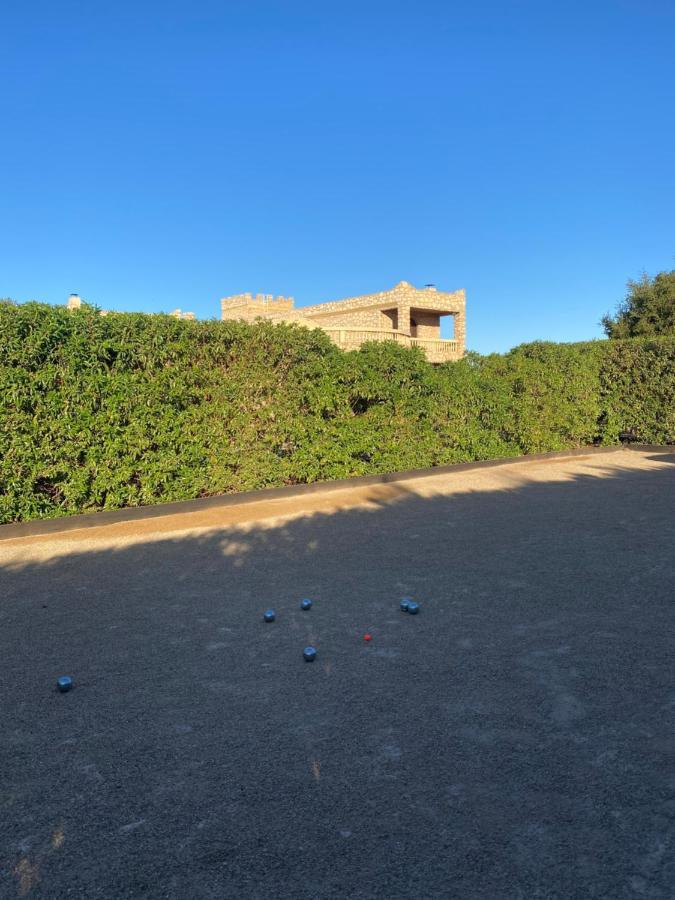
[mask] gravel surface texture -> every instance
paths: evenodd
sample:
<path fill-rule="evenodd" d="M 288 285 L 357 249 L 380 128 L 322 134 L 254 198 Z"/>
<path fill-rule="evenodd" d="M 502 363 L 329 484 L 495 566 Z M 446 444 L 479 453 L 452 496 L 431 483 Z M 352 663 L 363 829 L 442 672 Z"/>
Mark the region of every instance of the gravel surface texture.
<path fill-rule="evenodd" d="M 266 518 L 192 527 L 176 522 L 0 542 L 0 648 L 2 653 L 0 757 L 0 896 L 4 898 L 234 898 L 364 898 L 672 899 L 675 895 L 673 824 L 675 813 L 673 638 L 675 626 L 675 454 L 625 452 L 463 473 L 327 499 Z M 400 611 L 404 595 L 421 604 L 416 617 Z M 59 694 L 56 679 L 72 675 L 74 689 Z M 313 664 L 302 660 L 307 644 L 318 648 Z M 277 612 L 274 624 L 261 618 L 268 607 Z"/>

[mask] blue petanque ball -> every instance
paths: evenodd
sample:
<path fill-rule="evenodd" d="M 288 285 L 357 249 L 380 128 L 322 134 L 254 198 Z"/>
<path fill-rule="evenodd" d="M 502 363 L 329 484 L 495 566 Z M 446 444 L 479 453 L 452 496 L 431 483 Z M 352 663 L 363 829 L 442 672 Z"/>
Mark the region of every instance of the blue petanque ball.
<path fill-rule="evenodd" d="M 270 609 L 266 611 L 265 612 L 263 617 L 265 622 L 274 622 L 275 620 L 275 611 L 271 609 Z"/>
<path fill-rule="evenodd" d="M 316 658 L 317 652 L 315 648 L 311 646 L 306 646 L 303 652 L 303 656 L 306 661 L 311 662 Z"/>
<path fill-rule="evenodd" d="M 409 607 L 412 601 L 408 598 L 405 598 L 400 601 L 400 608 L 402 612 L 407 612 L 409 611 Z"/>
<path fill-rule="evenodd" d="M 309 599 L 303 599 L 300 605 L 302 610 L 307 610 L 311 609 L 312 605 L 312 601 Z"/>
<path fill-rule="evenodd" d="M 408 608 L 407 610 L 409 614 L 414 615 L 419 612 L 419 604 L 413 601 L 409 601 Z"/>
<path fill-rule="evenodd" d="M 57 688 L 59 692 L 66 692 L 70 690 L 73 686 L 73 682 L 71 677 L 67 676 L 60 676 L 57 681 Z"/>

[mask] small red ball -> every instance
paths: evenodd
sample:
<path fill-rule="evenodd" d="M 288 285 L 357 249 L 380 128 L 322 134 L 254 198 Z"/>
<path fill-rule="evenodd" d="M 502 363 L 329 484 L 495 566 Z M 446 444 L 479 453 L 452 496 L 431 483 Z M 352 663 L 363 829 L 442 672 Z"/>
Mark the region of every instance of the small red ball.
<path fill-rule="evenodd" d="M 364 641 L 370 641 L 372 640 L 372 636 L 368 633 L 364 635 Z"/>

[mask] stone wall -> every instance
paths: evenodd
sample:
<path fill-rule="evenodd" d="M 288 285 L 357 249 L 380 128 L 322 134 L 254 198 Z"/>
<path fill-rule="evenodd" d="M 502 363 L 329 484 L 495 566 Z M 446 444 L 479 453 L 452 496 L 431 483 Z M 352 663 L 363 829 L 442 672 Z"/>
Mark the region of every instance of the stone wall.
<path fill-rule="evenodd" d="M 365 310 L 342 311 L 336 310 L 325 315 L 317 316 L 301 316 L 306 324 L 310 324 L 316 327 L 331 328 L 342 328 L 388 330 L 392 329 L 392 319 L 383 315 L 381 310 L 374 308 Z M 304 313 L 304 309 L 300 308 L 297 312 Z"/>
<path fill-rule="evenodd" d="M 417 325 L 416 330 L 416 337 L 426 339 L 440 339 L 440 317 L 438 313 L 429 312 L 420 310 L 412 309 L 410 318 L 414 319 Z"/>

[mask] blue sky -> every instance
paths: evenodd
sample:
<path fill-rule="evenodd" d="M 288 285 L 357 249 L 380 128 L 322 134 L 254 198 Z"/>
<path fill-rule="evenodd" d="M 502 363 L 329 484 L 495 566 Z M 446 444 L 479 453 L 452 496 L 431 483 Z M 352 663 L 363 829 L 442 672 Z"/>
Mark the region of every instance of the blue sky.
<path fill-rule="evenodd" d="M 217 316 L 220 296 L 245 291 L 292 295 L 300 305 L 385 289 L 402 280 L 468 291 L 468 346 L 483 352 L 503 350 L 528 339 L 575 340 L 600 336 L 599 317 L 623 297 L 627 278 L 675 267 L 675 8 L 671 0 L 414 2 L 256 2 L 24 3 L 8 0 L 0 10 L 0 296 L 62 303 L 72 290 L 107 309 L 156 311 L 182 307 L 205 317 Z"/>

